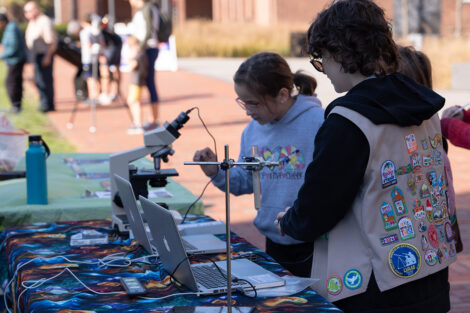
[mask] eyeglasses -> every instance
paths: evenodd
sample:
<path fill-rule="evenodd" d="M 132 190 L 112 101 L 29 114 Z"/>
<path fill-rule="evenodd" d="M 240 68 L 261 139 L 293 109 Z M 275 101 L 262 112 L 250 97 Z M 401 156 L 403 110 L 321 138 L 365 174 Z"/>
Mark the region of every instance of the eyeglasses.
<path fill-rule="evenodd" d="M 323 65 L 322 62 L 322 58 L 320 56 L 316 55 L 312 56 L 311 57 L 310 62 L 314 68 L 318 71 L 322 73 L 324 73 Z"/>
<path fill-rule="evenodd" d="M 240 107 L 244 110 L 247 110 L 247 108 L 252 109 L 257 107 L 260 103 L 258 102 L 246 102 L 241 99 L 238 96 L 235 100 Z"/>

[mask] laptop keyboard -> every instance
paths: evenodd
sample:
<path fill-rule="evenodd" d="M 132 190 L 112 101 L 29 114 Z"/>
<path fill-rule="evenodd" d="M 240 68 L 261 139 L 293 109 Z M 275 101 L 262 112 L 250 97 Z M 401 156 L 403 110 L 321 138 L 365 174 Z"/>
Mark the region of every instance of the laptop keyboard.
<path fill-rule="evenodd" d="M 209 289 L 216 288 L 224 288 L 227 286 L 227 282 L 226 277 L 221 274 L 217 268 L 213 265 L 206 265 L 202 266 L 195 266 L 191 267 L 195 277 L 198 283 Z M 236 277 L 232 276 L 232 286 L 239 286 L 243 284 L 233 281 Z M 225 276 L 225 271 L 221 269 L 224 274 Z"/>

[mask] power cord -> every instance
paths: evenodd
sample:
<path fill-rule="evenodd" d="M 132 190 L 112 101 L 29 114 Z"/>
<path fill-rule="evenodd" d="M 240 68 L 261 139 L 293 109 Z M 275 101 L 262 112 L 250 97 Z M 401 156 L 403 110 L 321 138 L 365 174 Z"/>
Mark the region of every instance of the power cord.
<path fill-rule="evenodd" d="M 41 257 L 37 257 L 30 260 L 18 266 L 13 275 L 11 279 L 7 284 L 4 290 L 4 301 L 5 307 L 9 313 L 12 313 L 8 308 L 7 298 L 7 294 L 10 286 L 15 279 L 19 270 L 30 263 L 37 260 L 41 260 L 48 261 L 53 260 L 59 258 L 71 263 L 87 265 L 97 265 L 100 267 L 108 266 L 109 267 L 127 267 L 134 263 L 141 262 L 153 257 L 159 257 L 155 254 L 141 257 L 134 258 L 130 258 L 123 256 L 119 256 L 124 253 L 116 253 L 105 256 L 103 259 L 97 259 L 97 261 L 86 261 L 72 260 L 64 256 L 59 255 L 57 256 L 45 258 Z M 22 286 L 25 288 L 20 295 L 17 300 L 19 305 L 20 297 L 25 291 L 29 289 L 38 287 L 47 281 L 51 280 L 63 274 L 65 270 L 68 270 L 72 276 L 73 276 L 83 285 L 88 289 L 94 293 L 98 293 L 91 290 L 81 281 L 66 267 L 62 272 L 48 279 L 42 279 L 35 281 L 27 281 L 22 283 Z M 118 261 L 124 261 L 124 264 L 113 264 Z M 29 286 L 23 285 L 32 282 L 33 284 Z"/>
<path fill-rule="evenodd" d="M 200 114 L 200 110 L 198 107 L 194 107 L 185 112 L 188 114 L 190 112 L 195 109 L 197 110 L 197 114 L 203 126 L 207 132 L 210 137 L 212 138 L 214 145 L 214 151 L 216 158 L 217 161 L 218 159 L 216 138 L 212 135 L 207 126 L 203 120 Z M 188 214 L 193 206 L 201 199 L 205 191 L 211 182 L 214 180 L 215 176 L 213 176 L 205 186 L 202 191 L 199 197 L 190 205 L 185 213 L 181 223 L 182 224 L 184 223 L 186 219 Z"/>
<path fill-rule="evenodd" d="M 22 296 L 27 290 L 39 287 L 40 286 L 47 282 L 52 280 L 58 277 L 67 272 L 72 275 L 72 277 L 78 281 L 81 285 L 91 292 L 95 294 L 102 295 L 125 294 L 127 293 L 122 291 L 108 292 L 99 292 L 94 290 L 89 287 L 74 274 L 69 268 L 70 267 L 65 267 L 61 272 L 51 277 L 46 279 L 42 278 L 38 280 L 34 280 L 26 281 L 21 284 L 25 289 L 22 291 L 18 297 L 17 302 L 17 306 L 18 312 L 21 312 L 20 307 L 20 300 Z M 26 285 L 30 283 L 33 283 L 30 285 Z M 7 309 L 9 312 L 11 311 Z"/>
<path fill-rule="evenodd" d="M 238 283 L 236 282 L 242 281 L 246 282 L 251 288 L 254 293 L 254 297 L 247 294 L 245 289 L 242 287 L 236 287 L 235 289 L 240 291 L 241 292 L 246 296 L 252 298 L 256 298 L 257 296 L 257 291 L 253 284 L 249 281 L 248 280 L 236 277 L 232 277 L 232 282 Z M 199 255 L 204 258 L 204 257 L 212 263 L 224 279 L 227 280 L 228 278 L 222 270 L 216 263 L 216 262 L 209 257 L 204 255 Z"/>

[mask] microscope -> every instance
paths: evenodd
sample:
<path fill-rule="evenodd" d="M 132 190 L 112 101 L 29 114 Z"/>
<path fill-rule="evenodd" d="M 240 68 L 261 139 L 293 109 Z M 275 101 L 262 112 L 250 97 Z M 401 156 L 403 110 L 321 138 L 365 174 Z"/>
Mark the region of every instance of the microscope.
<path fill-rule="evenodd" d="M 124 233 L 129 231 L 129 226 L 125 212 L 113 176 L 117 174 L 130 182 L 133 188 L 136 200 L 141 195 L 148 198 L 148 184 L 153 187 L 164 187 L 167 183 L 167 177 L 179 175 L 175 169 L 161 169 L 161 161 L 167 162 L 169 156 L 174 154 L 174 150 L 170 146 L 181 134 L 178 132 L 189 119 L 188 115 L 192 109 L 185 112 L 181 112 L 173 122 L 169 123 L 167 122 L 162 126 L 154 130 L 150 131 L 144 133 L 144 146 L 113 154 L 110 157 L 111 198 L 112 212 L 112 226 L 120 232 Z M 139 169 L 130 163 L 149 154 L 154 160 L 154 169 Z"/>

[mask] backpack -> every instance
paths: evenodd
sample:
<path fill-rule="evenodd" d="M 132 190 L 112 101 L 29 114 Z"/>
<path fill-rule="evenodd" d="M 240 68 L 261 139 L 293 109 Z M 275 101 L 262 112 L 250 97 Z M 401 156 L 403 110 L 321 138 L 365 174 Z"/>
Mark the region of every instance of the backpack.
<path fill-rule="evenodd" d="M 157 37 L 159 42 L 168 42 L 170 37 L 172 33 L 172 22 L 171 18 L 168 14 L 164 13 L 160 10 L 158 10 L 159 14 L 159 27 L 157 33 Z"/>

